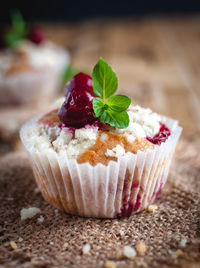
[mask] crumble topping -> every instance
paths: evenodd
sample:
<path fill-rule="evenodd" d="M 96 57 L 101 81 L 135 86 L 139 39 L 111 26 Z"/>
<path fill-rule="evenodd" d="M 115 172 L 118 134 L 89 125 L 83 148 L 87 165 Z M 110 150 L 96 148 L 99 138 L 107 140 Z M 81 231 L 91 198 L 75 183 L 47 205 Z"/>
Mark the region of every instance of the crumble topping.
<path fill-rule="evenodd" d="M 134 106 L 130 106 L 128 110 L 128 113 L 130 121 L 128 128 L 124 129 L 120 129 L 114 128 L 113 132 L 121 134 L 125 134 L 130 141 L 130 142 L 134 141 L 135 138 L 145 138 L 146 136 L 151 137 L 152 137 L 159 132 L 161 119 L 159 115 L 155 113 L 153 113 L 151 109 L 147 108 L 143 108 L 138 105 Z"/>
<path fill-rule="evenodd" d="M 138 106 L 131 106 L 128 110 L 130 121 L 128 128 L 124 129 L 120 129 L 108 126 L 103 130 L 99 129 L 99 127 L 94 125 L 86 125 L 85 127 L 77 129 L 76 128 L 68 127 L 61 123 L 58 117 L 58 109 L 56 109 L 43 116 L 39 121 L 27 130 L 27 135 L 34 148 L 40 152 L 44 151 L 49 152 L 55 152 L 66 155 L 70 159 L 76 159 L 80 163 L 88 162 L 93 165 L 95 165 L 100 162 L 107 165 L 110 160 L 116 161 L 119 157 L 123 156 L 128 152 L 137 153 L 138 149 L 143 151 L 149 148 L 153 148 L 155 145 L 148 141 L 146 136 L 153 137 L 160 131 L 160 116 L 149 109 L 143 108 L 137 105 Z M 54 107 L 57 106 L 56 102 Z"/>
<path fill-rule="evenodd" d="M 111 149 L 107 149 L 106 153 L 104 154 L 107 156 L 113 157 L 117 157 L 124 156 L 125 154 L 125 150 L 121 145 L 117 144 L 117 146 L 110 150 Z"/>

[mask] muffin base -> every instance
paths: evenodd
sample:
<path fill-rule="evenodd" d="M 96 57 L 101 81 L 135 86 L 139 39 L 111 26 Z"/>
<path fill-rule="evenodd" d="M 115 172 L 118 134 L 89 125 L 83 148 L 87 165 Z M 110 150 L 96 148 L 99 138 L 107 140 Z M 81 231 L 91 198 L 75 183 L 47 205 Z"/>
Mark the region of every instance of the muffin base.
<path fill-rule="evenodd" d="M 29 155 L 36 181 L 45 200 L 54 206 L 71 214 L 75 215 L 79 215 L 87 217 L 110 218 L 129 216 L 148 207 L 157 198 L 165 184 L 167 177 L 171 160 L 178 140 L 182 130 L 177 121 L 171 119 L 166 117 L 162 117 L 161 121 L 167 125 L 171 130 L 171 134 L 167 140 L 159 146 L 156 146 L 152 149 L 148 149 L 144 152 L 138 150 L 137 154 L 128 153 L 124 156 L 118 158 L 118 161 L 110 161 L 107 166 L 100 163 L 93 167 L 88 163 L 78 164 L 75 159 L 67 159 L 65 154 L 58 154 L 54 151 L 42 152 L 38 152 L 31 144 L 26 134 L 27 129 L 38 121 L 38 118 L 34 119 L 23 126 L 20 133 L 22 141 Z"/>

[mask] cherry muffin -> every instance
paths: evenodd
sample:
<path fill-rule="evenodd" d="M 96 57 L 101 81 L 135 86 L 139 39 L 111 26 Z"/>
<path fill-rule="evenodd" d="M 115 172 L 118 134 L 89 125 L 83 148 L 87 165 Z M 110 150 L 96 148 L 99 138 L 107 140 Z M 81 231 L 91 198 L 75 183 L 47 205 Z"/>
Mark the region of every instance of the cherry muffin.
<path fill-rule="evenodd" d="M 61 47 L 46 39 L 42 31 L 38 29 L 28 29 L 19 12 L 14 14 L 11 28 L 5 35 L 1 34 L 1 39 L 5 42 L 0 42 L 0 105 L 8 105 L 12 104 L 14 105 L 36 103 L 40 100 L 47 101 L 53 96 L 61 83 L 61 78 L 65 69 L 69 64 L 69 55 L 67 51 Z"/>
<path fill-rule="evenodd" d="M 131 100 L 127 97 L 122 95 L 113 95 L 117 88 L 117 78 L 111 68 L 101 57 L 93 70 L 92 77 L 82 73 L 77 74 L 66 87 L 65 99 L 61 107 L 57 107 L 48 113 L 27 123 L 22 127 L 20 135 L 32 163 L 35 178 L 43 196 L 50 204 L 71 214 L 93 217 L 110 218 L 129 216 L 149 206 L 159 195 L 166 181 L 170 164 L 174 150 L 182 130 L 177 121 L 154 113 L 149 109 L 131 104 Z"/>

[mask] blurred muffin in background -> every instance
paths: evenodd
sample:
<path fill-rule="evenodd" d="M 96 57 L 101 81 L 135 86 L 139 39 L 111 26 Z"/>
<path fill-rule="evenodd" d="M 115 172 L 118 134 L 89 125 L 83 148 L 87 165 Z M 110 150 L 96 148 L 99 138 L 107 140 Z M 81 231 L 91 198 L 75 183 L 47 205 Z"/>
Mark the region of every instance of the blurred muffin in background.
<path fill-rule="evenodd" d="M 21 143 L 19 143 L 19 137 L 18 132 L 22 124 L 32 117 L 45 112 L 52 98 L 59 93 L 59 89 L 63 84 L 64 75 L 68 69 L 70 58 L 68 52 L 63 48 L 48 40 L 40 29 L 36 28 L 32 28 L 27 25 L 23 19 L 21 13 L 17 10 L 11 11 L 11 26 L 6 30 L 0 28 L 0 115 L 0 156 L 5 153 L 12 151 L 21 150 Z"/>
<path fill-rule="evenodd" d="M 46 40 L 44 34 L 41 30 L 28 28 L 21 15 L 18 10 L 14 10 L 11 15 L 12 23 L 11 27 L 8 31 L 1 35 L 0 46 L 1 44 L 0 53 L 0 106 L 7 105 L 40 104 L 41 99 L 43 104 L 51 100 L 54 95 L 61 84 L 63 74 L 69 64 L 70 58 L 68 52 L 64 49 L 48 40 Z"/>

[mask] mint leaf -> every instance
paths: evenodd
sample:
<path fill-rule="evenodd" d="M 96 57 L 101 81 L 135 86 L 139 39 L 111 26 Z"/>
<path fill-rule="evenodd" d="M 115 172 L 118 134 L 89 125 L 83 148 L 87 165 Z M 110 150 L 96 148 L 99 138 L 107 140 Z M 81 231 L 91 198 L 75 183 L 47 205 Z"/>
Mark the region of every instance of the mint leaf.
<path fill-rule="evenodd" d="M 10 15 L 11 17 L 11 26 L 10 30 L 6 33 L 5 38 L 5 44 L 10 47 L 14 47 L 19 44 L 18 43 L 24 39 L 28 31 L 27 26 L 19 10 L 17 9 L 13 9 L 15 10 L 12 10 Z"/>
<path fill-rule="evenodd" d="M 17 46 L 18 42 L 19 44 L 22 39 L 21 37 L 16 34 L 12 32 L 10 32 L 6 34 L 5 37 L 5 44 L 9 47 L 13 47 Z"/>
<path fill-rule="evenodd" d="M 129 97 L 122 95 L 115 95 L 111 97 L 110 97 L 107 102 L 107 105 L 113 110 L 117 112 L 121 112 L 127 110 L 131 103 L 131 99 Z"/>
<path fill-rule="evenodd" d="M 129 123 L 129 116 L 126 110 L 130 105 L 131 99 L 126 96 L 122 95 L 118 95 L 112 96 L 116 91 L 118 86 L 118 81 L 116 75 L 106 61 L 102 58 L 100 58 L 94 68 L 92 73 L 93 85 L 94 92 L 98 97 L 93 100 L 93 108 L 96 116 L 100 118 L 100 122 L 109 124 L 111 126 L 123 129 L 128 127 Z"/>
<path fill-rule="evenodd" d="M 102 115 L 105 109 L 104 106 L 105 105 L 102 99 L 100 98 L 94 98 L 92 104 L 93 102 L 93 108 L 96 116 L 98 117 Z"/>
<path fill-rule="evenodd" d="M 122 129 L 127 128 L 129 124 L 129 117 L 126 111 L 118 112 L 116 112 L 110 109 L 107 110 L 106 109 L 100 117 L 100 121 L 103 123 L 106 123 L 110 125 L 111 126 L 116 127 Z"/>
<path fill-rule="evenodd" d="M 19 10 L 17 9 L 15 9 L 11 11 L 11 15 L 9 16 L 11 16 L 12 26 L 14 32 L 19 34 L 20 35 L 24 35 L 26 31 L 26 24 Z"/>
<path fill-rule="evenodd" d="M 93 85 L 94 91 L 96 95 L 102 97 L 103 99 L 104 100 L 114 94 L 117 89 L 118 85 L 118 82 L 117 77 L 113 70 L 103 58 L 100 58 L 94 68 L 92 73 Z"/>

